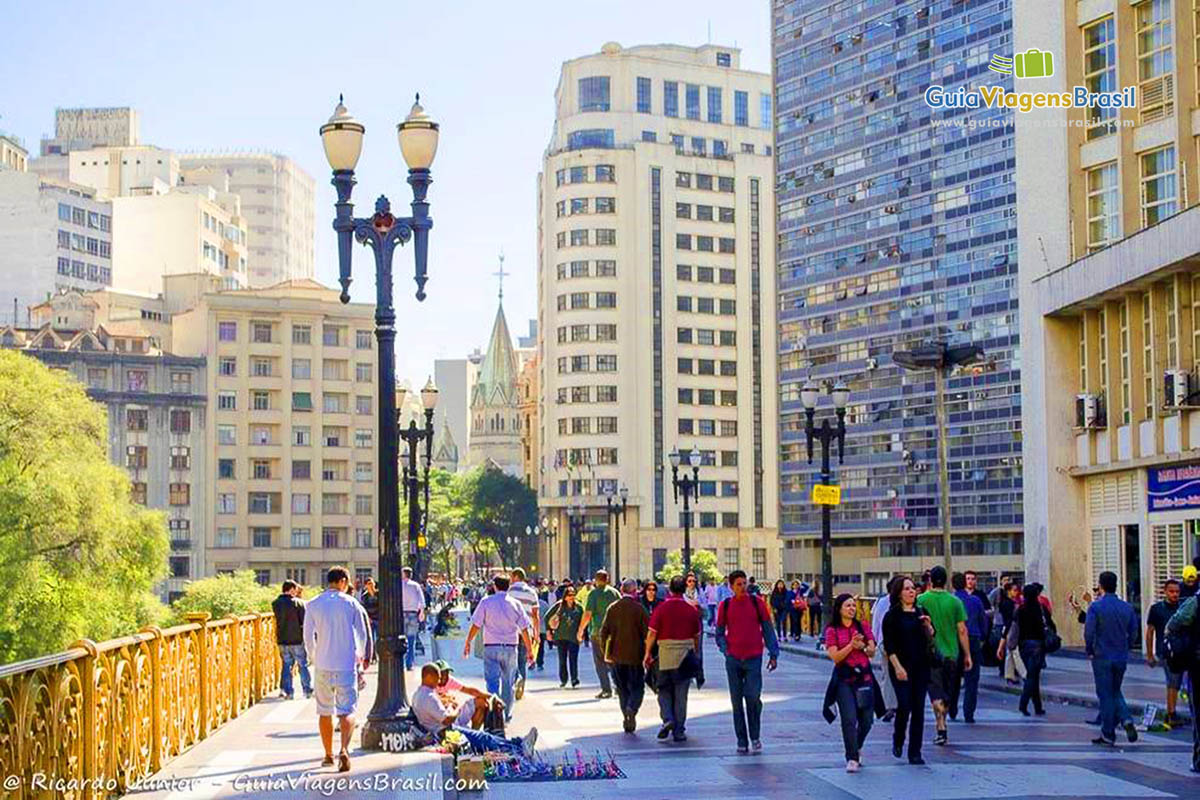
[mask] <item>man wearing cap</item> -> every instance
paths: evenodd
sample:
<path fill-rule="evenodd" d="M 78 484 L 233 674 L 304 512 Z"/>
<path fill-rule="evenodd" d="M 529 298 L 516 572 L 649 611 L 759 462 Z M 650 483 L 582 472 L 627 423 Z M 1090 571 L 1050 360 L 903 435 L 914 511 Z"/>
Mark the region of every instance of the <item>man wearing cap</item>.
<path fill-rule="evenodd" d="M 1197 595 L 1200 591 L 1200 571 L 1194 563 L 1185 567 L 1182 572 L 1182 579 L 1180 589 L 1180 597 L 1183 599 Z M 1200 561 L 1200 556 L 1196 560 Z"/>
<path fill-rule="evenodd" d="M 443 704 L 451 711 L 457 709 L 458 716 L 455 724 L 476 729 L 482 729 L 488 709 L 494 704 L 499 708 L 503 707 L 502 700 L 485 692 L 463 684 L 452 677 L 453 669 L 446 660 L 438 660 L 430 663 L 438 670 L 439 678 L 436 691 Z M 459 700 L 458 694 L 467 696 L 465 700 Z"/>
<path fill-rule="evenodd" d="M 458 724 L 461 714 L 446 706 L 437 691 L 441 677 L 438 667 L 431 662 L 423 666 L 421 672 L 421 684 L 413 693 L 411 707 L 420 727 L 440 741 L 446 732 L 451 730 L 463 736 L 473 753 L 500 752 L 532 758 L 537 737 L 537 729 L 532 727 L 525 737 L 508 739 Z"/>

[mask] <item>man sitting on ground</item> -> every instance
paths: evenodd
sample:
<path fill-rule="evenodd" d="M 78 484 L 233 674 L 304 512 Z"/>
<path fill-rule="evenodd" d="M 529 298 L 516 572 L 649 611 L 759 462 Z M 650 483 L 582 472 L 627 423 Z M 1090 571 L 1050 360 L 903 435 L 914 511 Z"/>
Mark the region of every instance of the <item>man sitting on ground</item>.
<path fill-rule="evenodd" d="M 487 712 L 492 709 L 503 710 L 504 706 L 503 702 L 499 697 L 463 684 L 452 677 L 453 668 L 443 659 L 431 663 L 438 669 L 439 677 L 437 692 L 444 705 L 452 711 L 457 709 L 458 717 L 457 724 L 478 730 L 483 728 Z M 467 696 L 465 700 L 459 699 L 458 694 Z"/>
<path fill-rule="evenodd" d="M 524 738 L 515 737 L 508 739 L 458 724 L 460 713 L 448 708 L 439 696 L 438 687 L 441 677 L 437 666 L 429 662 L 423 666 L 421 672 L 421 685 L 413 693 L 411 707 L 421 728 L 441 741 L 447 731 L 453 731 L 462 736 L 473 753 L 480 754 L 490 751 L 496 751 L 533 758 L 538 729 L 532 728 Z"/>

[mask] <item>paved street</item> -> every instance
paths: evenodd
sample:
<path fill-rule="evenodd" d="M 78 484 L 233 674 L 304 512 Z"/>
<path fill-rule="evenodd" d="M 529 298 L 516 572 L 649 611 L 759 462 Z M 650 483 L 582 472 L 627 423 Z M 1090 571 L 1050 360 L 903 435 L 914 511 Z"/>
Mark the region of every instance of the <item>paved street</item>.
<path fill-rule="evenodd" d="M 1143 735 L 1138 743 L 1103 752 L 1089 743 L 1097 730 L 1085 723 L 1091 709 L 1051 703 L 1047 717 L 1030 721 L 1018 715 L 1015 696 L 985 691 L 975 727 L 952 723 L 949 748 L 925 747 L 926 767 L 911 767 L 890 755 L 890 726 L 879 724 L 865 746 L 863 772 L 845 775 L 839 730 L 820 719 L 819 708 L 828 673 L 827 661 L 786 653 L 777 672 L 764 678 L 764 753 L 752 757 L 735 755 L 724 673 L 711 639 L 706 644 L 709 684 L 691 694 L 687 744 L 657 743 L 657 704 L 650 693 L 639 715 L 637 736 L 622 734 L 616 700 L 599 700 L 589 650 L 581 651 L 581 688 L 560 691 L 551 650 L 546 672 L 531 672 L 527 697 L 518 703 L 510 734 L 519 735 L 535 724 L 539 729 L 539 750 L 548 760 L 613 753 L 627 779 L 562 783 L 554 791 L 571 800 L 613 797 L 617 791 L 631 792 L 641 800 L 674 797 L 705 798 L 800 798 L 884 800 L 891 798 L 1122 798 L 1195 796 L 1200 780 L 1189 772 L 1190 731 Z M 169 765 L 163 775 L 204 776 L 189 792 L 142 792 L 138 798 L 202 800 L 213 798 L 301 798 L 329 796 L 331 772 L 317 769 L 320 752 L 311 702 L 270 700 Z M 376 774 L 419 781 L 442 777 L 444 757 L 432 753 L 357 755 L 352 777 L 369 782 L 332 796 L 369 797 Z M 440 648 L 464 681 L 482 685 L 482 662 L 461 657 L 461 642 Z M 485 793 L 487 798 L 528 800 L 530 783 L 496 783 Z M 317 772 L 317 784 L 302 784 L 305 772 Z M 429 789 L 411 796 L 436 797 L 440 792 Z M 536 783 L 532 788 L 542 796 L 550 786 Z"/>

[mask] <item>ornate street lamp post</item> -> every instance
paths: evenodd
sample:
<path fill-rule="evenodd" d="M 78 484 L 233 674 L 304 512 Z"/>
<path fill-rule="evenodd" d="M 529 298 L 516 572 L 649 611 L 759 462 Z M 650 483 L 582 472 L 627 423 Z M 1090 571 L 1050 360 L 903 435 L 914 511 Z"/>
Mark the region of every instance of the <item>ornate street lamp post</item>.
<path fill-rule="evenodd" d="M 691 570 L 691 542 L 690 538 L 691 520 L 691 500 L 699 501 L 699 469 L 702 459 L 699 451 L 695 446 L 687 455 L 688 463 L 693 470 L 690 476 L 685 473 L 683 478 L 679 478 L 679 469 L 683 456 L 676 447 L 668 456 L 672 470 L 672 480 L 675 503 L 678 503 L 681 491 L 683 495 L 683 521 L 684 525 L 683 562 L 685 577 Z"/>
<path fill-rule="evenodd" d="M 412 217 L 393 217 L 388 199 L 383 195 L 376 201 L 374 216 L 356 219 L 350 199 L 355 182 L 354 171 L 361 153 L 365 127 L 351 116 L 340 99 L 331 119 L 319 129 L 337 193 L 333 226 L 337 233 L 342 303 L 348 303 L 351 278 L 351 246 L 354 239 L 374 250 L 376 287 L 375 332 L 379 348 L 377 368 L 379 392 L 378 415 L 379 436 L 378 519 L 380 608 L 378 689 L 361 737 L 365 749 L 383 749 L 383 734 L 405 732 L 408 705 L 402 659 L 407 645 L 403 630 L 403 608 L 399 522 L 398 438 L 395 389 L 395 313 L 393 305 L 392 257 L 397 246 L 413 240 L 418 301 L 423 299 L 427 273 L 428 235 L 432 226 L 426 194 L 431 181 L 430 167 L 437 151 L 439 128 L 421 108 L 418 97 L 407 118 L 397 126 L 400 149 L 409 169 L 408 182 L 413 190 Z M 415 560 L 417 543 L 410 529 L 409 558 Z"/>
<path fill-rule="evenodd" d="M 417 544 L 410 556 L 414 579 L 419 583 L 425 580 L 425 566 L 422 552 L 426 546 L 425 537 L 430 496 L 430 483 L 429 476 L 432 458 L 432 444 L 434 436 L 433 416 L 440 392 L 429 377 L 426 386 L 420 391 L 425 421 L 423 427 L 418 427 L 416 420 L 410 420 L 408 428 L 400 428 L 401 409 L 397 410 L 397 435 L 407 443 L 408 463 L 404 466 L 403 481 L 409 516 L 409 542 Z M 425 445 L 423 471 L 418 470 L 418 452 L 423 441 Z M 407 390 L 401 387 L 398 391 L 398 406 L 402 406 Z"/>
<path fill-rule="evenodd" d="M 620 569 L 620 523 L 627 521 L 627 509 L 628 487 L 623 485 L 619 491 L 620 503 L 615 502 L 616 495 L 609 493 L 606 497 L 607 508 L 614 545 L 613 580 L 614 585 L 620 585 L 621 576 Z"/>
<path fill-rule="evenodd" d="M 845 432 L 845 411 L 850 392 L 844 383 L 839 382 L 829 391 L 835 410 L 837 422 L 836 427 L 831 426 L 828 418 L 823 419 L 819 428 L 814 425 L 815 410 L 821 388 L 810 378 L 801 391 L 801 400 L 805 409 L 806 419 L 805 429 L 808 463 L 813 461 L 814 442 L 819 441 L 822 446 L 821 484 L 830 484 L 833 478 L 830 460 L 831 445 L 836 442 L 838 446 L 838 463 L 843 463 Z M 828 622 L 835 619 L 833 584 L 831 526 L 831 505 L 822 504 L 822 578 L 824 595 L 823 602 Z"/>

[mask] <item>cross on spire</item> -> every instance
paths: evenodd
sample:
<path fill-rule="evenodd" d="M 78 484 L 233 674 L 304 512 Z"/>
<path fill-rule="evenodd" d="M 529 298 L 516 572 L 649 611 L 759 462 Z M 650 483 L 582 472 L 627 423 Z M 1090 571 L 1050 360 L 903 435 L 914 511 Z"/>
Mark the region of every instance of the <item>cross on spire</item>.
<path fill-rule="evenodd" d="M 503 298 L 503 283 L 504 277 L 512 274 L 504 271 L 504 261 L 505 257 L 502 251 L 499 256 L 499 270 L 491 275 L 499 278 L 499 299 L 502 304 Z"/>

